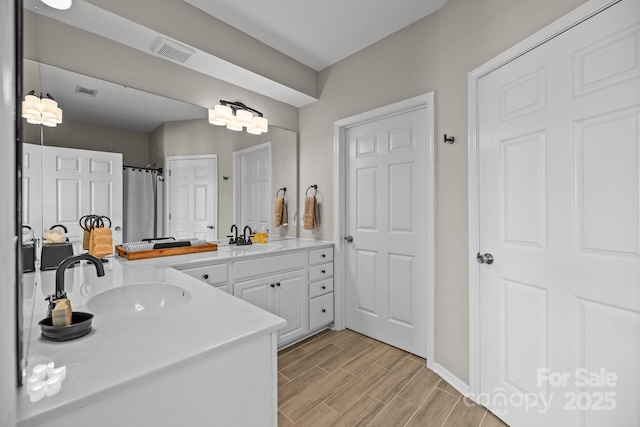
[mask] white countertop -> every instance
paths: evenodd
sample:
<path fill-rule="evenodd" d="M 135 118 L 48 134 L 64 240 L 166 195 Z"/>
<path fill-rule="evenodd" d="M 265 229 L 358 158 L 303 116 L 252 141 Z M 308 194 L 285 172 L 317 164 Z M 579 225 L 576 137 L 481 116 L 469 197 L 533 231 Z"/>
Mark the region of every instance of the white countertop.
<path fill-rule="evenodd" d="M 85 306 L 90 298 L 109 289 L 141 282 L 165 282 L 183 287 L 191 293 L 193 299 L 185 305 L 161 315 L 126 319 L 95 314 L 90 335 L 64 342 L 51 342 L 41 338 L 38 322 L 46 317 L 47 303 L 44 298 L 55 291 L 55 271 L 25 274 L 23 281 L 23 303 L 25 339 L 29 343 L 27 378 L 36 364 L 54 362 L 56 366 L 67 366 L 67 374 L 59 394 L 31 403 L 25 386 L 20 388 L 18 398 L 18 421 L 30 425 L 43 417 L 66 412 L 98 400 L 107 393 L 117 392 L 119 388 L 171 368 L 218 352 L 235 342 L 255 335 L 273 332 L 285 326 L 285 320 L 191 277 L 172 267 L 185 268 L 238 259 L 247 259 L 317 247 L 333 246 L 331 242 L 302 239 L 288 239 L 273 242 L 268 252 L 258 252 L 257 244 L 253 252 L 221 246 L 218 251 L 132 261 L 113 256 L 105 265 L 105 276 L 98 278 L 94 267 L 83 262 L 82 266 L 67 270 L 65 277 L 65 289 L 75 311 L 88 311 Z M 34 287 L 34 281 L 39 275 L 39 283 Z"/>

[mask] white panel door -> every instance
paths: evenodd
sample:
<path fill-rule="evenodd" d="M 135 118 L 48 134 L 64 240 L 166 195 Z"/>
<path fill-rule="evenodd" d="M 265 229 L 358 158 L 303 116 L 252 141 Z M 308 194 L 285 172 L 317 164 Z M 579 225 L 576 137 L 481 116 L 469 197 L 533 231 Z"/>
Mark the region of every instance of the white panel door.
<path fill-rule="evenodd" d="M 480 251 L 493 254 L 494 262 L 480 265 L 480 354 L 482 403 L 512 426 L 640 426 L 640 207 L 640 0 L 624 0 L 491 73 L 479 80 Z"/>
<path fill-rule="evenodd" d="M 110 219 L 114 246 L 122 243 L 123 206 L 122 175 L 122 154 L 87 150 L 42 146 L 42 155 L 43 180 L 42 184 L 43 200 L 43 227 L 47 229 L 56 224 L 63 224 L 68 230 L 67 238 L 76 243 L 82 240 L 83 231 L 79 224 L 79 220 L 82 216 L 90 214 L 106 216 Z"/>
<path fill-rule="evenodd" d="M 426 272 L 427 240 L 435 237 L 426 235 L 427 196 L 420 186 L 426 185 L 427 135 L 428 126 L 423 108 L 370 122 L 347 129 L 346 136 L 348 155 L 346 168 L 347 192 L 346 234 L 353 237 L 353 241 L 347 244 L 346 277 L 346 327 L 424 357 L 427 351 L 427 303 Z"/>
<path fill-rule="evenodd" d="M 179 239 L 197 238 L 209 241 L 217 240 L 217 156 L 208 156 L 210 157 L 176 158 L 168 160 L 170 184 L 169 205 L 169 236 Z"/>
<path fill-rule="evenodd" d="M 270 144 L 266 143 L 234 153 L 234 168 L 240 168 L 233 174 L 239 181 L 234 183 L 236 205 L 234 206 L 235 216 L 234 221 L 241 229 L 248 224 L 254 232 L 264 226 L 269 228 L 271 215 L 271 200 L 274 196 L 271 192 L 271 161 Z"/>

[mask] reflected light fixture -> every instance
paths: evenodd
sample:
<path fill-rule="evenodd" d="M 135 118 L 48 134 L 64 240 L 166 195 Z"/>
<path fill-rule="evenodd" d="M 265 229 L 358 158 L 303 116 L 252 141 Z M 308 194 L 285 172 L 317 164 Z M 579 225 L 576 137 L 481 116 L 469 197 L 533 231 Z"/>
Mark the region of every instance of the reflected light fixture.
<path fill-rule="evenodd" d="M 228 130 L 238 131 L 242 131 L 244 127 L 249 134 L 259 135 L 268 131 L 268 120 L 264 117 L 262 113 L 242 103 L 220 100 L 220 104 L 216 105 L 213 109 L 209 109 L 209 123 L 219 126 L 226 126 Z"/>
<path fill-rule="evenodd" d="M 72 0 L 41 0 L 43 3 L 53 8 L 60 10 L 66 10 L 70 8 L 72 4 Z"/>
<path fill-rule="evenodd" d="M 24 100 L 22 103 L 22 117 L 26 119 L 28 124 L 41 124 L 50 127 L 55 127 L 62 122 L 62 110 L 50 94 L 36 96 L 33 90 L 26 95 Z"/>

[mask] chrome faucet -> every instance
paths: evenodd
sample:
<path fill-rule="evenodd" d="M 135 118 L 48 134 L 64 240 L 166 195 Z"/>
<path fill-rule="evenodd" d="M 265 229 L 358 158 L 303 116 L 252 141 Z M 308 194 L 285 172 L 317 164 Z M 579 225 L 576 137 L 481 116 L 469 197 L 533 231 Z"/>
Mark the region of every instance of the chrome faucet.
<path fill-rule="evenodd" d="M 55 301 L 67 297 L 64 284 L 66 270 L 71 265 L 82 260 L 87 260 L 95 266 L 98 278 L 105 275 L 104 268 L 102 262 L 95 257 L 88 254 L 82 254 L 78 255 L 73 255 L 66 258 L 58 265 L 56 272 L 56 293 L 46 298 L 49 302 L 49 316 L 51 316 L 52 311 L 55 306 Z"/>

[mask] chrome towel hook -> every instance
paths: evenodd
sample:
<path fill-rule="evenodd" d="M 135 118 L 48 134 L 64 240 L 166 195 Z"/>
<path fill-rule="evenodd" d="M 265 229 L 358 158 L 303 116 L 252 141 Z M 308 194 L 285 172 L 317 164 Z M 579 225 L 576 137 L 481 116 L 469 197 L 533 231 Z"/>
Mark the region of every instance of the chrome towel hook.
<path fill-rule="evenodd" d="M 282 195 L 283 199 L 286 195 L 286 191 L 287 191 L 286 187 L 282 187 L 284 188 L 281 188 L 277 191 L 276 196 L 277 198 L 278 196 L 281 191 L 283 192 L 283 197 Z"/>
<path fill-rule="evenodd" d="M 453 144 L 455 140 L 455 137 L 452 136 L 448 138 L 446 134 L 444 134 L 444 142 L 449 144 Z"/>

